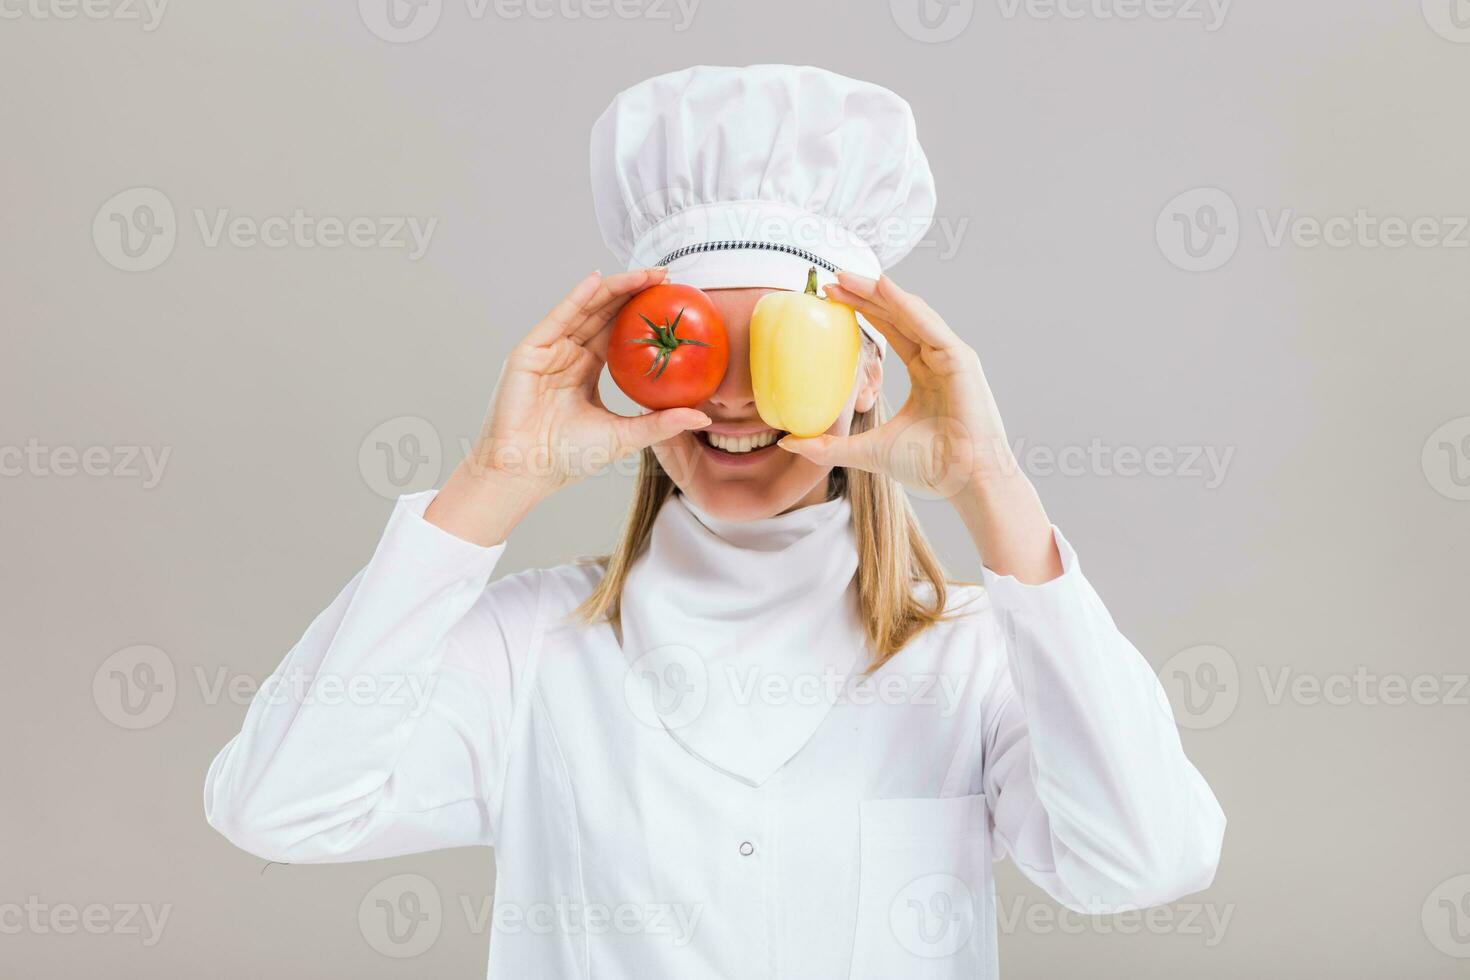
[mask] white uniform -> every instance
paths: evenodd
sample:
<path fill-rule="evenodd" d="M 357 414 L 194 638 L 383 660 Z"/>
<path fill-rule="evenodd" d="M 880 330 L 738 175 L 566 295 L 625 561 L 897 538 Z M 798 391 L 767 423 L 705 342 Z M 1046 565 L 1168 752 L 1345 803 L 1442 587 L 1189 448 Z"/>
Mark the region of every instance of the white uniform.
<path fill-rule="evenodd" d="M 432 492 L 401 499 L 370 562 L 313 623 L 250 708 L 242 731 L 212 762 L 204 792 L 208 820 L 238 846 L 272 861 L 339 862 L 473 844 L 495 845 L 497 862 L 489 976 L 498 980 L 570 978 L 968 978 L 997 976 L 992 862 L 1008 854 L 1028 876 L 1070 909 L 1098 912 L 1165 903 L 1210 884 L 1226 820 L 1206 783 L 1184 756 L 1165 696 L 1148 664 L 1118 631 L 1059 532 L 1064 575 L 1039 587 L 985 572 L 985 588 L 956 588 L 950 606 L 966 606 L 962 618 L 926 631 L 862 683 L 849 503 L 842 498 L 745 525 L 711 519 L 676 494 L 660 510 L 649 547 L 630 575 L 623 636 L 562 621 L 601 576 L 594 564 L 525 571 L 486 584 L 507 543 L 483 549 L 423 521 Z M 334 696 L 281 697 L 299 675 L 332 680 Z"/>

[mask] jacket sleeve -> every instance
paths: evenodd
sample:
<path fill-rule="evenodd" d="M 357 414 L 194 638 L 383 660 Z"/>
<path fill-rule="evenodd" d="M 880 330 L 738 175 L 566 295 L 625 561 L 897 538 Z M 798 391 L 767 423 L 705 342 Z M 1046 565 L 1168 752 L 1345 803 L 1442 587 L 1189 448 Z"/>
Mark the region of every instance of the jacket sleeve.
<path fill-rule="evenodd" d="M 1063 905 L 1078 912 L 1104 914 L 1166 903 L 1209 886 L 1217 868 L 1226 820 L 1213 792 L 1184 754 L 1167 697 L 1150 665 L 1118 630 L 1103 603 L 1082 574 L 1076 554 L 1058 530 L 1053 528 L 1064 570 L 1060 577 L 1036 587 L 984 570 L 984 578 L 1007 654 L 1007 667 L 987 698 L 983 785 L 990 807 L 994 856 L 1009 853 L 1025 874 Z"/>
<path fill-rule="evenodd" d="M 516 709 L 523 699 L 538 620 L 538 572 L 525 572 L 486 584 L 507 543 L 486 548 L 465 542 L 422 518 L 434 491 L 401 497 L 370 561 L 315 620 L 251 701 L 241 731 L 218 753 L 207 773 L 203 798 L 208 822 L 236 845 L 269 861 L 331 862 L 383 857 L 460 845 L 491 844 Z"/>

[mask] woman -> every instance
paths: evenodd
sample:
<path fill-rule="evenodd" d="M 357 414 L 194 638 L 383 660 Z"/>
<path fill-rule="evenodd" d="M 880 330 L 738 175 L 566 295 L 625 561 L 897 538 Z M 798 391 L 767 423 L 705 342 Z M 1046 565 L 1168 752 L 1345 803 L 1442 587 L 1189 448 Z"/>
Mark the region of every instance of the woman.
<path fill-rule="evenodd" d="M 277 672 L 364 691 L 417 690 L 422 698 L 259 698 L 207 774 L 207 818 L 239 847 L 278 862 L 347 861 L 479 843 L 497 847 L 491 977 L 968 977 L 997 975 L 992 861 L 1005 855 L 1068 908 L 1100 913 L 1170 901 L 1212 882 L 1225 820 L 1207 785 L 1185 757 L 1154 673 L 1117 629 L 1014 459 L 978 358 L 935 311 L 882 274 L 923 236 L 933 212 L 933 183 L 906 104 L 890 91 L 814 69 L 762 65 L 748 69 L 698 68 L 652 79 L 621 94 L 593 128 L 594 195 L 605 238 L 631 271 L 583 279 L 509 354 L 476 447 L 440 490 L 401 498 L 372 559 L 310 627 Z M 861 312 L 866 340 L 847 404 L 826 435 L 802 439 L 767 429 L 754 408 L 747 354 L 751 307 L 771 289 L 800 287 L 810 263 L 825 270 L 826 295 Z M 730 336 L 729 371 L 705 404 L 624 418 L 605 411 L 596 393 L 612 318 L 633 294 L 667 280 L 706 288 Z M 488 579 L 520 520 L 564 484 L 630 453 L 642 453 L 635 500 L 620 542 L 608 558 Z M 947 583 L 898 484 L 904 480 L 955 505 L 984 562 L 984 588 Z M 907 368 L 912 394 L 890 421 L 879 392 L 888 347 Z"/>

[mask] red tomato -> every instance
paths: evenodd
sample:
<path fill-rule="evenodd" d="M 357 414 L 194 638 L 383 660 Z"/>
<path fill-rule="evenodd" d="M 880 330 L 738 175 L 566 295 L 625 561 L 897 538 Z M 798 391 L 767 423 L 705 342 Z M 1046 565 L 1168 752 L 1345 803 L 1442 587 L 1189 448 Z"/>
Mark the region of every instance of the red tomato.
<path fill-rule="evenodd" d="M 619 388 L 639 405 L 656 410 L 678 407 L 697 407 L 714 393 L 726 372 L 729 354 L 728 341 L 722 318 L 706 293 L 692 286 L 660 283 L 636 294 L 619 313 L 612 327 L 607 354 L 608 369 Z"/>

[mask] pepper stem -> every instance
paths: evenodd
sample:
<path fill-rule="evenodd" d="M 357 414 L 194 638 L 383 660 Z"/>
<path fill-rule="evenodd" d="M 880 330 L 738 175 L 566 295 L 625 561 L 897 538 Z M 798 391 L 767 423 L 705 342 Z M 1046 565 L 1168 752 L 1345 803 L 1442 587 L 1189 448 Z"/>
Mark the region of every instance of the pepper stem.
<path fill-rule="evenodd" d="M 805 295 L 817 296 L 817 270 L 815 266 L 809 268 L 805 291 Z"/>

